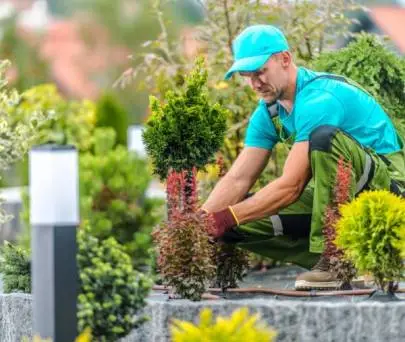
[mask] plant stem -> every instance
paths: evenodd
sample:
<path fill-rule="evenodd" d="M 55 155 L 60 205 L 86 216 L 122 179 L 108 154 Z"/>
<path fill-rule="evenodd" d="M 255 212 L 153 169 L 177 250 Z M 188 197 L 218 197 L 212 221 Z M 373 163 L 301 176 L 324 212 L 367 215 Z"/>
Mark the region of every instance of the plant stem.
<path fill-rule="evenodd" d="M 232 43 L 233 35 L 231 27 L 230 19 L 229 14 L 228 4 L 228 0 L 223 0 L 223 4 L 225 17 L 226 23 L 226 27 L 228 35 L 228 46 L 231 54 L 231 56 L 233 52 L 232 47 Z"/>

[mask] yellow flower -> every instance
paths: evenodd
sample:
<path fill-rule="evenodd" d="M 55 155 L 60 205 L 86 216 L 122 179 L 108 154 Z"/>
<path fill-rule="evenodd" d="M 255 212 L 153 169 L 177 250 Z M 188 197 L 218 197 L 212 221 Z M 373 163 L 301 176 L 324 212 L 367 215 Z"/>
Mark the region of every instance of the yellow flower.
<path fill-rule="evenodd" d="M 90 342 L 91 340 L 91 332 L 90 328 L 86 328 L 76 339 L 75 342 Z"/>

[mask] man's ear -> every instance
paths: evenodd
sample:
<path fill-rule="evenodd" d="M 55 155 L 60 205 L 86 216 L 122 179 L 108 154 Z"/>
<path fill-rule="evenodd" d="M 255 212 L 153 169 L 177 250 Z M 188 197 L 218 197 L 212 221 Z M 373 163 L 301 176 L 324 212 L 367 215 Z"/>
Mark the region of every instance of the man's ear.
<path fill-rule="evenodd" d="M 290 52 L 289 51 L 285 51 L 280 53 L 281 65 L 286 68 L 292 63 L 292 56 Z"/>

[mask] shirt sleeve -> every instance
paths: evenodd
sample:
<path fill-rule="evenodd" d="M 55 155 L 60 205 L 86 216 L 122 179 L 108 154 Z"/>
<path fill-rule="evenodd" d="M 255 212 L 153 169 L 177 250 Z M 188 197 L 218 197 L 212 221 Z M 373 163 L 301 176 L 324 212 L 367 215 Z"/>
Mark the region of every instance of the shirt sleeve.
<path fill-rule="evenodd" d="M 271 119 L 270 114 L 264 101 L 260 101 L 257 107 L 251 116 L 248 125 L 246 133 L 245 141 L 244 145 L 247 147 L 256 147 L 271 150 L 278 141 L 278 137 L 273 123 Z"/>
<path fill-rule="evenodd" d="M 328 125 L 340 127 L 344 119 L 344 109 L 342 103 L 332 94 L 323 90 L 313 89 L 306 92 L 304 96 L 296 102 L 295 123 L 296 133 L 295 142 L 308 141 L 311 133 L 318 127 L 324 125 Z"/>

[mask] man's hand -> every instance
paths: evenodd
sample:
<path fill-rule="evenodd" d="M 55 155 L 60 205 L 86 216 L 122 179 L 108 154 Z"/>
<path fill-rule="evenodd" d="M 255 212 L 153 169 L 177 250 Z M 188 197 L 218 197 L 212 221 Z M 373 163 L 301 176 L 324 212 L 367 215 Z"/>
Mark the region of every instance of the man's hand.
<path fill-rule="evenodd" d="M 208 213 L 206 210 L 202 209 L 199 212 L 200 214 L 208 216 L 211 220 L 212 226 L 208 228 L 209 233 L 214 239 L 218 239 L 222 237 L 226 232 L 239 225 L 239 223 L 233 211 L 231 205 L 229 207 L 223 210 L 216 212 L 212 213 Z"/>

